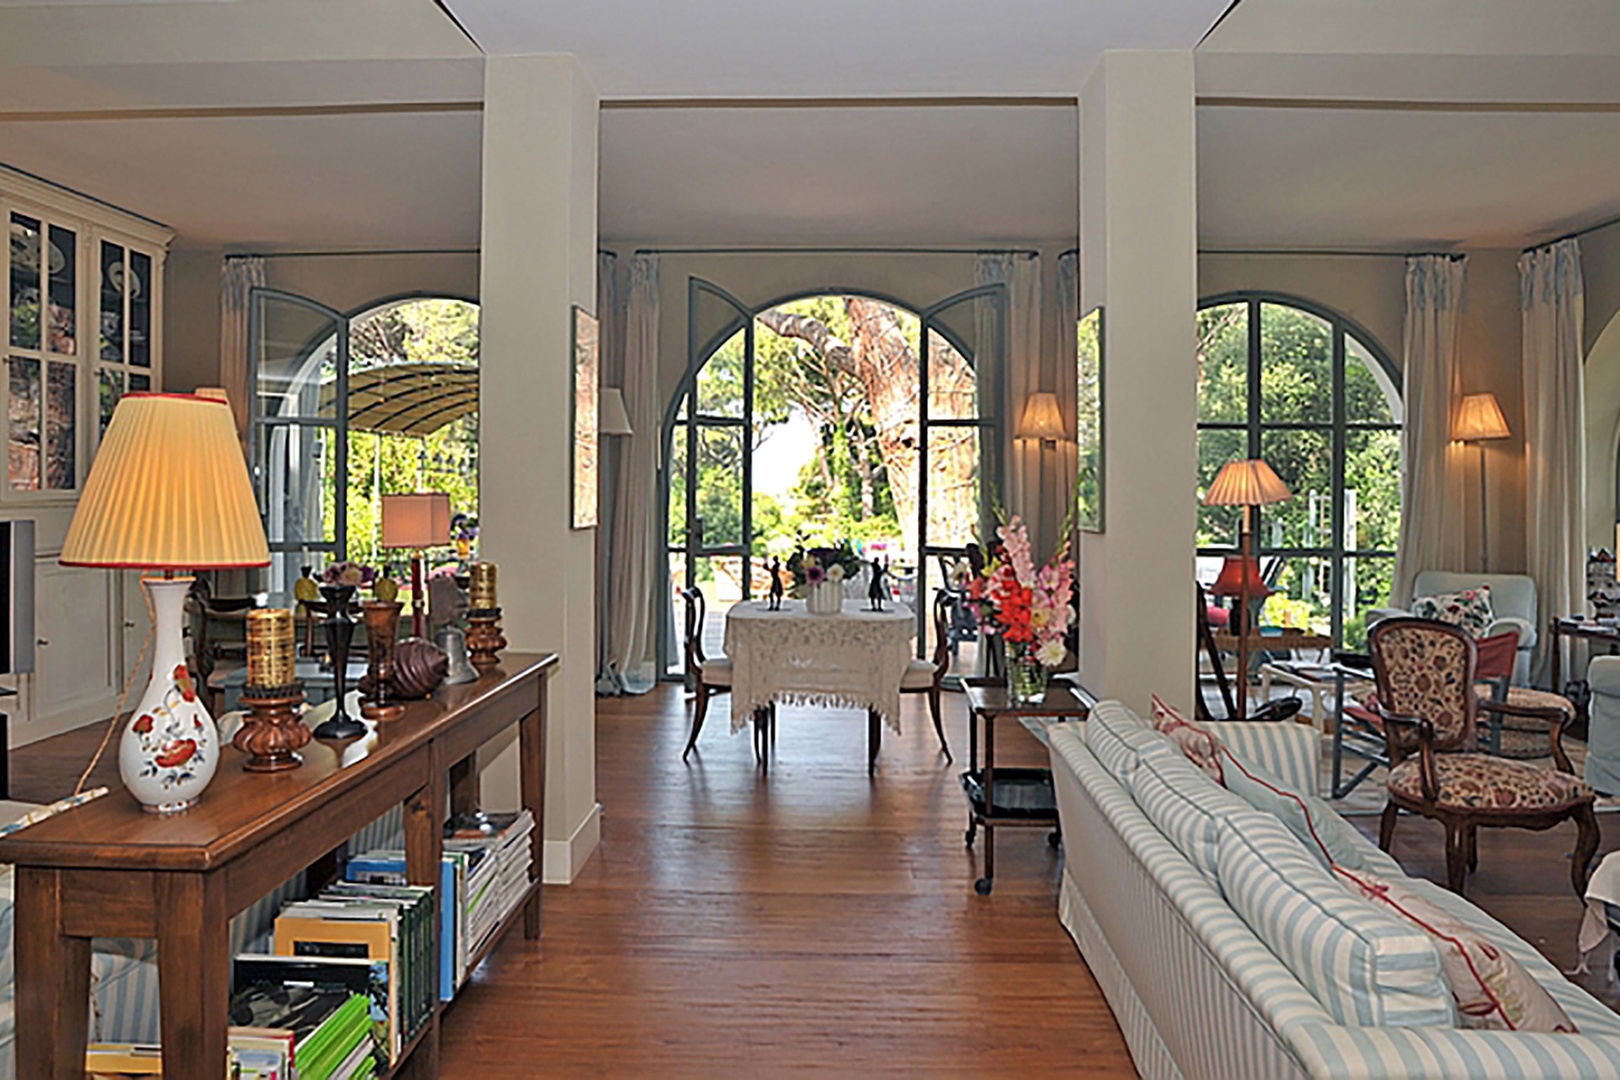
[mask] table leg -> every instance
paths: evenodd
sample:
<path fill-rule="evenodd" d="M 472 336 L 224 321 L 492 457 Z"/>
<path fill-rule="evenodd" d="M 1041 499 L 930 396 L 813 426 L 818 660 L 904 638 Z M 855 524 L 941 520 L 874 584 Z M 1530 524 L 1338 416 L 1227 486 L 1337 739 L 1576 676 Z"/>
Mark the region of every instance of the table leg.
<path fill-rule="evenodd" d="M 53 870 L 19 867 L 16 872 L 16 895 L 14 908 L 16 1004 L 16 1061 L 18 1076 L 48 1080 L 82 1080 L 84 1070 L 90 979 L 91 939 L 65 936 L 60 929 L 60 874 Z"/>
<path fill-rule="evenodd" d="M 480 784 L 477 769 L 477 756 L 476 752 L 450 765 L 448 771 L 449 801 L 450 814 L 452 818 L 470 817 L 480 810 Z"/>
<path fill-rule="evenodd" d="M 875 775 L 875 765 L 881 743 L 881 729 L 882 723 L 878 711 L 868 708 L 868 772 L 869 776 Z"/>
<path fill-rule="evenodd" d="M 165 1080 L 218 1080 L 225 1072 L 230 980 L 229 915 L 225 904 L 223 875 L 174 872 L 156 874 L 156 925 L 158 945 L 161 1024 Z"/>
<path fill-rule="evenodd" d="M 1334 798 L 1342 797 L 1340 787 L 1341 783 L 1344 722 L 1344 701 L 1346 690 L 1346 679 L 1342 671 L 1335 671 L 1335 697 L 1334 728 L 1332 748 L 1332 757 L 1331 792 Z"/>
<path fill-rule="evenodd" d="M 545 747 L 547 722 L 547 691 L 549 680 L 541 679 L 537 707 L 519 723 L 520 791 L 523 804 L 534 817 L 535 825 L 530 838 L 533 876 L 539 881 L 543 874 L 544 792 L 546 769 Z M 542 906 L 540 891 L 536 891 L 525 906 L 524 933 L 526 939 L 534 940 L 540 937 Z"/>
<path fill-rule="evenodd" d="M 995 721 L 993 716 L 985 716 L 984 747 L 985 754 L 984 785 L 985 810 L 983 823 L 984 839 L 984 875 L 975 882 L 975 891 L 980 895 L 988 895 L 993 888 L 994 868 L 994 741 Z"/>
<path fill-rule="evenodd" d="M 1551 684 L 1550 689 L 1553 693 L 1561 693 L 1562 664 L 1561 659 L 1561 638 L 1558 621 L 1555 617 L 1549 625 L 1550 661 Z"/>

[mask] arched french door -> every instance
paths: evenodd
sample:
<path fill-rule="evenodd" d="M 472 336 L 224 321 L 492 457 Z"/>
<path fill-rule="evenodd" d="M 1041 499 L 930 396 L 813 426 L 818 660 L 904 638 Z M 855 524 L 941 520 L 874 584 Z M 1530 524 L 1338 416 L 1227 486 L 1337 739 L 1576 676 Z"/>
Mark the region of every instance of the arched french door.
<path fill-rule="evenodd" d="M 1006 329 L 1005 288 L 997 283 L 967 290 L 919 311 L 889 297 L 832 289 L 806 291 L 751 308 L 711 282 L 690 280 L 687 370 L 666 411 L 661 473 L 668 572 L 663 630 L 666 671 L 678 670 L 677 591 L 698 584 L 709 598 L 713 650 L 729 603 L 764 594 L 771 557 L 784 557 L 797 545 L 850 539 L 890 565 L 898 593 L 917 612 L 919 654 L 934 648 L 930 600 L 948 583 L 946 563 L 992 527 L 1002 459 Z"/>

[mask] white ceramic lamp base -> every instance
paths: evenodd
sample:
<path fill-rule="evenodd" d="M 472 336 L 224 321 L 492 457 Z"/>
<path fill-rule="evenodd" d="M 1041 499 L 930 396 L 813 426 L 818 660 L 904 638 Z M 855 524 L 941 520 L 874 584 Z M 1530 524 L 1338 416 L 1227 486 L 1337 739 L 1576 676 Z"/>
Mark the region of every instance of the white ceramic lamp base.
<path fill-rule="evenodd" d="M 154 653 L 151 679 L 122 736 L 119 759 L 122 782 L 148 812 L 171 813 L 191 807 L 212 779 L 218 765 L 219 741 L 217 730 L 189 674 L 183 653 L 182 616 L 186 596 L 193 581 L 191 577 L 160 578 L 148 577 L 142 581 L 151 594 L 154 610 Z"/>

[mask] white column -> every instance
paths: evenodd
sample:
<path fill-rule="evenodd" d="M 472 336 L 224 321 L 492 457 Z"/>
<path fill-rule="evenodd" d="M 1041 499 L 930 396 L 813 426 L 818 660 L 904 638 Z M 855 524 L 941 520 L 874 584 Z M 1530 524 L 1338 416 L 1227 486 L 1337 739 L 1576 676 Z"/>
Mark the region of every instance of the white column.
<path fill-rule="evenodd" d="M 1194 608 L 1196 374 L 1194 356 L 1197 291 L 1194 82 L 1191 52 L 1113 52 L 1106 54 L 1082 92 L 1080 116 L 1081 313 L 1100 303 L 1105 309 L 1105 534 L 1084 534 L 1080 547 L 1082 679 L 1091 691 L 1144 710 L 1154 692 L 1181 709 L 1191 708 L 1195 689 Z"/>
<path fill-rule="evenodd" d="M 600 818 L 595 792 L 594 705 L 594 531 L 571 529 L 571 307 L 595 308 L 598 97 L 571 56 L 493 57 L 487 60 L 484 106 L 480 358 L 480 544 L 483 555 L 499 565 L 503 628 L 512 650 L 556 651 L 562 664 L 550 683 L 545 818 L 545 881 L 569 882 L 597 844 Z M 507 746 L 483 776 L 487 806 L 517 805 L 516 751 Z"/>

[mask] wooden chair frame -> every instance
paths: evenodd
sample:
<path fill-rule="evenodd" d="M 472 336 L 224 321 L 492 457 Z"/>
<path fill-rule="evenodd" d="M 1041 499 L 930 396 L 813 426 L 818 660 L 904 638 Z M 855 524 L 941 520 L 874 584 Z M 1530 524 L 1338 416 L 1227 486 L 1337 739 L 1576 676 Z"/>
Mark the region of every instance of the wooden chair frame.
<path fill-rule="evenodd" d="M 926 688 L 909 689 L 902 688 L 902 693 L 927 694 L 930 712 L 940 745 L 948 763 L 954 762 L 942 725 L 942 700 L 943 680 L 949 669 L 951 660 L 951 644 L 948 638 L 950 604 L 957 602 L 949 590 L 942 588 L 936 591 L 933 603 L 933 620 L 936 642 L 931 660 L 935 669 L 931 685 Z"/>

